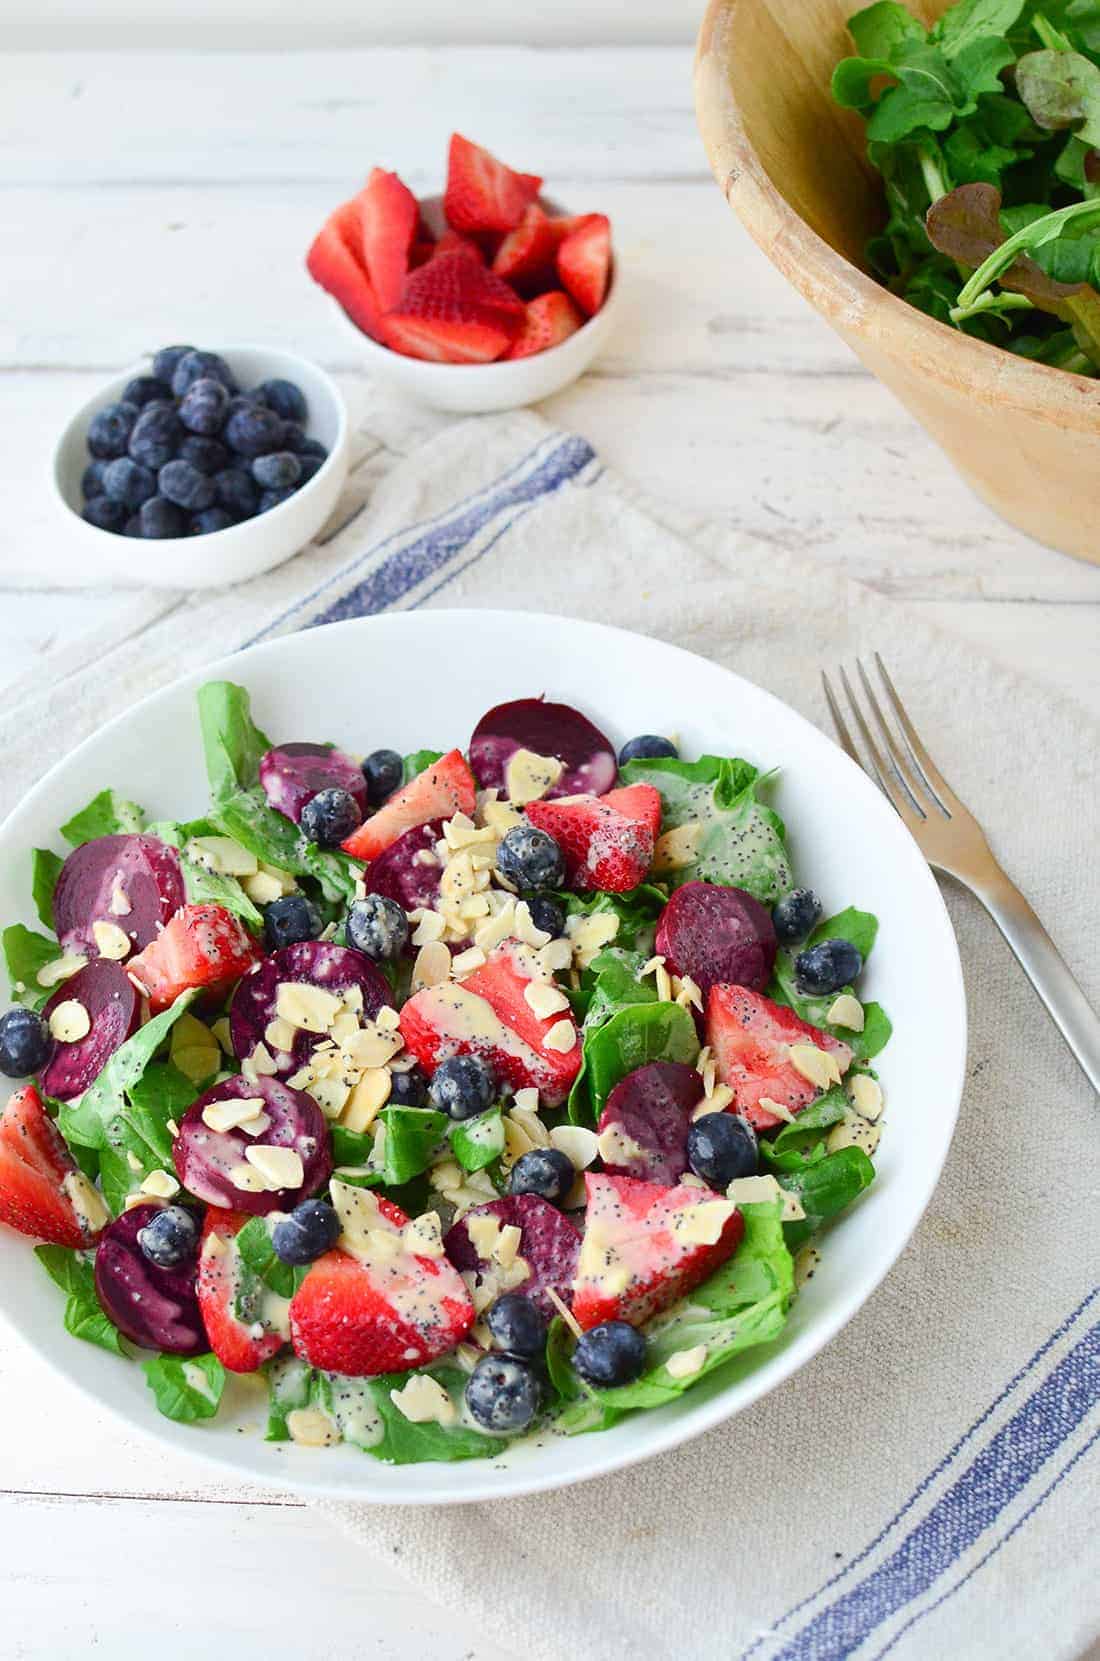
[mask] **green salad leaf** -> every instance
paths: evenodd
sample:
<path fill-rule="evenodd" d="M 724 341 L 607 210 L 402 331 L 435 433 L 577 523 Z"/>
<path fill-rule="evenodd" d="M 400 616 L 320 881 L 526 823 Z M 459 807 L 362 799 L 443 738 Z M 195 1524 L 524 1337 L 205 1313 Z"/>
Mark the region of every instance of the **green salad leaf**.
<path fill-rule="evenodd" d="M 499 1454 L 505 1439 L 480 1433 L 461 1420 L 461 1413 L 466 1374 L 459 1368 L 443 1363 L 424 1370 L 447 1390 L 459 1415 L 453 1424 L 412 1423 L 391 1400 L 391 1391 L 400 1391 L 415 1374 L 389 1374 L 366 1380 L 343 1379 L 333 1375 L 324 1375 L 324 1402 L 344 1437 L 376 1457 L 399 1465 L 429 1460 L 451 1462 Z M 375 1427 L 368 1431 L 368 1436 L 356 1441 L 355 1426 L 371 1423 L 356 1396 L 365 1388 L 371 1399 L 376 1417 L 381 1419 L 381 1436 Z"/>
<path fill-rule="evenodd" d="M 5 928 L 0 936 L 11 994 L 14 1001 L 35 1009 L 40 1009 L 50 995 L 51 989 L 42 988 L 37 981 L 38 972 L 59 957 L 61 949 L 57 941 L 37 933 L 20 924 L 13 924 Z"/>
<path fill-rule="evenodd" d="M 675 1003 L 653 1001 L 624 1007 L 600 1026 L 585 1033 L 583 1041 L 582 1070 L 569 1096 L 569 1116 L 574 1123 L 588 1123 L 598 1118 L 612 1089 L 622 1078 L 639 1067 L 656 1060 L 693 1063 L 699 1054 L 700 1044 L 693 1017 L 687 1009 Z"/>
<path fill-rule="evenodd" d="M 403 783 L 407 784 L 414 778 L 440 760 L 444 753 L 436 750 L 422 749 L 405 756 L 403 772 Z"/>
<path fill-rule="evenodd" d="M 1042 50 L 1021 57 L 1016 68 L 1016 88 L 1035 125 L 1051 131 L 1072 127 L 1080 141 L 1091 147 L 1100 146 L 1100 68 L 1083 54 L 1062 50 Z"/>
<path fill-rule="evenodd" d="M 273 1220 L 269 1217 L 257 1216 L 249 1219 L 235 1236 L 235 1246 L 246 1269 L 276 1295 L 283 1298 L 291 1298 L 305 1271 L 300 1272 L 293 1266 L 285 1263 L 276 1255 L 272 1241 Z"/>
<path fill-rule="evenodd" d="M 265 1440 L 279 1442 L 291 1440 L 287 1420 L 290 1413 L 316 1404 L 316 1375 L 308 1363 L 292 1355 L 284 1355 L 267 1362 L 264 1371 L 269 1393 L 268 1414 Z"/>
<path fill-rule="evenodd" d="M 54 927 L 53 912 L 53 897 L 58 877 L 64 862 L 56 853 L 46 849 L 33 849 L 32 854 L 32 895 L 37 915 L 45 927 L 52 931 Z"/>
<path fill-rule="evenodd" d="M 472 1173 L 490 1165 L 504 1153 L 505 1138 L 501 1106 L 495 1105 L 483 1113 L 468 1120 L 451 1122 L 449 1128 L 450 1145 L 456 1161 L 467 1172 Z"/>
<path fill-rule="evenodd" d="M 432 1110 L 399 1106 L 384 1106 L 378 1116 L 385 1127 L 382 1181 L 385 1186 L 401 1186 L 427 1169 L 431 1162 L 434 1151 L 445 1138 L 451 1122 L 446 1114 Z"/>
<path fill-rule="evenodd" d="M 767 994 L 771 999 L 793 1009 L 801 1018 L 847 1044 L 856 1060 L 867 1060 L 878 1054 L 889 1040 L 893 1025 L 881 1005 L 874 1001 L 863 1003 L 864 1027 L 861 1032 L 829 1022 L 827 1016 L 838 994 L 834 993 L 824 997 L 807 996 L 798 991 L 795 975 L 796 952 L 780 948 Z M 842 938 L 854 944 L 866 963 L 876 939 L 879 922 L 873 914 L 850 907 L 818 924 L 801 950 L 832 938 Z"/>
<path fill-rule="evenodd" d="M 148 827 L 149 833 L 177 849 L 187 902 L 218 904 L 238 916 L 247 927 L 256 933 L 262 933 L 264 921 L 262 912 L 250 898 L 237 878 L 210 870 L 186 852 L 186 844 L 194 837 L 219 833 L 212 821 L 205 819 L 184 825 L 169 821 L 158 821 Z"/>
<path fill-rule="evenodd" d="M 35 1246 L 35 1254 L 51 1278 L 67 1295 L 63 1320 L 65 1328 L 70 1334 L 123 1357 L 127 1355 L 120 1332 L 103 1311 L 96 1295 L 93 1262 L 82 1254 L 57 1245 L 47 1244 Z"/>
<path fill-rule="evenodd" d="M 163 1353 L 141 1364 L 161 1415 L 178 1422 L 189 1423 L 212 1418 L 217 1412 L 226 1382 L 225 1369 L 214 1355 L 209 1353 L 190 1358 Z"/>
<path fill-rule="evenodd" d="M 61 827 L 61 835 L 74 847 L 96 838 L 112 834 L 135 833 L 142 831 L 144 823 L 144 814 L 141 808 L 110 789 L 105 789 L 97 794 L 88 805 Z"/>
<path fill-rule="evenodd" d="M 783 1224 L 783 1230 L 789 1250 L 795 1252 L 826 1222 L 845 1209 L 874 1180 L 875 1168 L 863 1150 L 850 1146 L 804 1165 L 800 1170 L 784 1170 L 782 1186 L 797 1195 L 806 1214 L 804 1219 Z"/>
<path fill-rule="evenodd" d="M 792 1121 L 783 1125 L 770 1139 L 761 1138 L 759 1146 L 762 1160 L 774 1170 L 783 1172 L 801 1170 L 806 1164 L 825 1157 L 824 1143 L 832 1126 L 843 1120 L 848 1109 L 847 1098 L 843 1086 L 833 1086 L 802 1109 Z"/>
<path fill-rule="evenodd" d="M 254 787 L 259 781 L 259 764 L 264 754 L 273 746 L 252 720 L 250 697 L 247 689 L 227 681 L 210 681 L 201 686 L 197 695 L 200 727 L 211 794 L 215 801 L 227 799 L 239 790 Z"/>

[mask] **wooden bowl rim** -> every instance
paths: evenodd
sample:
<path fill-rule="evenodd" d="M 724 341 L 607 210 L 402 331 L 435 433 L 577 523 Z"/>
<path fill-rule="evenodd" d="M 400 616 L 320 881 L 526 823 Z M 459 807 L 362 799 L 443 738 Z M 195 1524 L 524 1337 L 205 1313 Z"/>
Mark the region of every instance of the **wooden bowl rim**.
<path fill-rule="evenodd" d="M 1100 430 L 1100 405 L 1094 380 L 1020 357 L 949 327 L 896 296 L 843 256 L 806 223 L 772 182 L 746 131 L 725 72 L 741 0 L 709 0 L 697 40 L 694 85 L 697 118 L 710 166 L 727 201 L 760 247 L 795 288 L 846 335 L 858 335 L 958 393 L 1022 410 L 1085 432 Z M 1084 407 L 1082 399 L 1095 398 L 1094 408 Z"/>

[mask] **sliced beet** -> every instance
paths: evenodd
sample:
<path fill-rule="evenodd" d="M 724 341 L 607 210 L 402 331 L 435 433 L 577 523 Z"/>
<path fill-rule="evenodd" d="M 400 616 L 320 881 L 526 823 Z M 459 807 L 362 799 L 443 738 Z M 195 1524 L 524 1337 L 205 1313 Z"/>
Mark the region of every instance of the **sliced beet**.
<path fill-rule="evenodd" d="M 478 1216 L 496 1216 L 502 1228 L 513 1224 L 520 1229 L 522 1237 L 518 1252 L 530 1265 L 531 1273 L 525 1281 L 509 1289 L 523 1291 L 550 1319 L 558 1312 L 547 1294 L 550 1288 L 568 1301 L 580 1251 L 581 1237 L 574 1225 L 551 1203 L 533 1194 L 505 1197 L 472 1209 L 448 1231 L 444 1241 L 446 1253 L 457 1269 L 487 1274 L 495 1271 L 491 1261 L 480 1258 L 467 1229 L 470 1218 Z"/>
<path fill-rule="evenodd" d="M 349 756 L 335 748 L 311 743 L 290 743 L 268 750 L 259 763 L 260 782 L 270 805 L 297 824 L 305 805 L 321 791 L 330 788 L 341 788 L 354 797 L 364 817 L 367 811 L 366 782 L 361 767 Z"/>
<path fill-rule="evenodd" d="M 119 834 L 92 839 L 75 849 L 64 862 L 53 894 L 54 929 L 64 950 L 92 957 L 99 955 L 92 927 L 98 920 L 118 926 L 133 940 L 135 952 L 145 948 L 187 900 L 177 850 L 148 835 Z"/>
<path fill-rule="evenodd" d="M 243 1061 L 265 1038 L 266 1028 L 275 1017 L 279 985 L 289 982 L 308 983 L 339 994 L 358 984 L 363 994 L 363 1015 L 371 1019 L 392 997 L 391 989 L 379 969 L 363 952 L 326 942 L 306 941 L 277 950 L 240 980 L 230 1006 L 231 1035 L 235 1054 Z M 290 1074 L 303 1066 L 324 1035 L 298 1032 L 292 1052 L 272 1052 L 279 1074 Z"/>
<path fill-rule="evenodd" d="M 95 1287 L 101 1307 L 124 1335 L 141 1347 L 187 1356 L 206 1352 L 210 1347 L 195 1294 L 198 1263 L 198 1230 L 193 1254 L 171 1268 L 159 1267 L 146 1259 L 136 1237 L 161 1208 L 153 1202 L 132 1207 L 111 1223 L 99 1242 L 95 1262 Z"/>
<path fill-rule="evenodd" d="M 442 820 L 436 820 L 409 829 L 370 863 L 365 876 L 366 890 L 392 898 L 407 911 L 420 907 L 434 909 L 438 900 L 442 867 L 434 852 L 436 843 L 442 835 Z M 431 853 L 431 861 L 417 857 L 423 853 Z"/>
<path fill-rule="evenodd" d="M 267 1076 L 253 1083 L 238 1075 L 207 1091 L 189 1108 L 180 1125 L 173 1152 L 177 1176 L 187 1190 L 209 1204 L 255 1215 L 263 1215 L 276 1210 L 287 1211 L 322 1187 L 331 1175 L 332 1163 L 329 1132 L 322 1112 L 310 1095 Z M 247 1166 L 246 1149 L 258 1145 L 291 1148 L 300 1155 L 303 1168 L 303 1183 L 293 1188 L 255 1192 L 240 1188 L 231 1179 L 236 1167 Z M 203 1122 L 203 1110 L 212 1102 L 261 1098 L 270 1123 L 259 1136 L 251 1137 L 238 1129 L 221 1132 L 212 1130 Z"/>
<path fill-rule="evenodd" d="M 55 989 L 41 1012 L 46 1021 L 60 1004 L 74 1000 L 86 1009 L 92 1024 L 87 1036 L 75 1042 L 55 1042 L 39 1081 L 43 1091 L 55 1100 L 68 1101 L 89 1088 L 113 1053 L 138 1029 L 141 1010 L 141 1000 L 120 962 L 97 958 Z"/>
<path fill-rule="evenodd" d="M 604 794 L 614 786 L 617 776 L 616 754 L 610 742 L 588 719 L 569 705 L 550 702 L 541 697 L 513 701 L 493 707 L 477 724 L 469 746 L 469 761 L 481 787 L 505 789 L 507 764 L 514 753 L 521 748 L 560 760 L 565 768 L 559 781 L 546 792 L 546 799 L 584 793 Z"/>
<path fill-rule="evenodd" d="M 692 977 L 705 997 L 713 985 L 737 984 L 759 991 L 767 986 L 777 954 L 777 939 L 769 911 L 745 890 L 699 881 L 685 884 L 674 891 L 661 914 L 656 933 L 656 952 L 664 956 L 669 972 Z"/>
<path fill-rule="evenodd" d="M 627 1176 L 668 1186 L 676 1185 L 688 1168 L 686 1147 L 692 1112 L 704 1096 L 704 1082 L 694 1068 L 682 1063 L 652 1062 L 628 1074 L 611 1092 L 598 1122 L 598 1133 L 613 1132 L 608 1140 L 614 1150 L 613 1160 L 603 1155 L 604 1170 L 609 1174 Z"/>

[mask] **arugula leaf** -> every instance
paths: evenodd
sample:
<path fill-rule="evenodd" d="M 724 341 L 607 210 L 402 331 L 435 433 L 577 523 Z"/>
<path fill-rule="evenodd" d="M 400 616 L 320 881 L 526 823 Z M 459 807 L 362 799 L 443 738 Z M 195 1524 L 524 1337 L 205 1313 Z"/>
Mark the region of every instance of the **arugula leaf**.
<path fill-rule="evenodd" d="M 47 929 L 53 930 L 53 895 L 64 860 L 50 850 L 35 848 L 32 852 L 32 895 L 37 915 Z"/>
<path fill-rule="evenodd" d="M 875 1168 L 862 1149 L 848 1147 L 807 1164 L 800 1170 L 785 1170 L 782 1186 L 798 1196 L 806 1214 L 804 1219 L 782 1225 L 789 1250 L 794 1253 L 814 1234 L 821 1225 L 844 1209 L 874 1180 Z"/>
<path fill-rule="evenodd" d="M 583 1123 L 599 1116 L 612 1089 L 624 1076 L 649 1062 L 659 1060 L 694 1063 L 701 1047 L 691 1012 L 672 1002 L 651 1002 L 623 1008 L 602 1025 L 586 1034 L 583 1044 L 583 1089 L 570 1092 L 569 1115 L 574 1123 Z"/>
<path fill-rule="evenodd" d="M 90 1260 L 77 1252 L 55 1245 L 35 1246 L 35 1254 L 51 1278 L 67 1295 L 64 1317 L 65 1328 L 70 1334 L 123 1357 L 127 1357 L 121 1334 L 101 1308 L 95 1290 L 94 1268 Z"/>
<path fill-rule="evenodd" d="M 427 1109 L 396 1106 L 387 1106 L 377 1115 L 386 1128 L 382 1180 L 386 1186 L 400 1186 L 428 1168 L 434 1151 L 445 1137 L 451 1122 L 446 1114 Z"/>
<path fill-rule="evenodd" d="M 743 888 L 765 904 L 775 903 L 794 883 L 785 843 L 786 828 L 778 814 L 758 800 L 758 792 L 768 779 L 743 759 L 704 756 L 692 764 L 669 758 L 631 760 L 619 772 L 626 784 L 645 782 L 655 787 L 662 797 L 662 833 L 691 823 L 700 825 L 695 861 L 667 875 L 671 888 L 696 879 Z"/>
<path fill-rule="evenodd" d="M 154 1055 L 197 994 L 193 988 L 181 994 L 170 1008 L 147 1022 L 111 1056 L 94 1082 L 78 1100 L 62 1105 L 58 1125 L 67 1140 L 102 1150 L 112 1149 L 132 1152 L 141 1163 L 142 1174 L 171 1165 L 172 1138 L 167 1128 L 167 1119 L 174 1116 L 170 1107 L 166 1108 L 156 1085 L 166 1082 L 163 1074 L 157 1074 L 144 1093 L 140 1086 Z M 166 1098 L 178 1103 L 177 1085 Z"/>
<path fill-rule="evenodd" d="M 217 1412 L 226 1382 L 225 1368 L 214 1355 L 209 1353 L 189 1358 L 164 1353 L 142 1363 L 147 1382 L 154 1394 L 158 1410 L 167 1418 L 186 1423 L 212 1418 Z"/>
<path fill-rule="evenodd" d="M 403 784 L 408 784 L 411 780 L 441 759 L 444 752 L 427 749 L 421 749 L 404 757 Z"/>
<path fill-rule="evenodd" d="M 895 49 L 906 41 L 924 42 L 927 37 L 924 28 L 905 6 L 894 0 L 879 0 L 848 19 L 848 27 L 861 57 L 873 59 L 890 59 Z"/>
<path fill-rule="evenodd" d="M 143 829 L 144 813 L 140 807 L 108 788 L 95 795 L 91 802 L 61 827 L 61 835 L 74 847 L 93 839 L 111 834 L 138 833 Z"/>
<path fill-rule="evenodd" d="M 21 924 L 7 926 L 0 936 L 11 993 L 13 1000 L 33 1009 L 40 1009 L 50 995 L 50 990 L 38 986 L 37 973 L 48 964 L 57 960 L 62 951 L 57 941 L 31 931 Z"/>
<path fill-rule="evenodd" d="M 949 7 L 932 30 L 932 36 L 939 44 L 946 58 L 954 58 L 991 36 L 1004 35 L 1014 26 L 1024 8 L 1025 0 L 957 0 L 956 4 Z"/>
<path fill-rule="evenodd" d="M 246 689 L 227 681 L 210 681 L 201 686 L 197 695 L 200 726 L 210 789 L 215 802 L 225 800 L 241 789 L 250 789 L 258 783 L 260 759 L 271 747 L 270 742 L 252 721 L 250 697 Z"/>
<path fill-rule="evenodd" d="M 504 1150 L 505 1140 L 501 1107 L 496 1105 L 474 1118 L 463 1121 L 452 1121 L 449 1130 L 451 1148 L 458 1163 L 466 1171 L 471 1173 L 484 1168 L 500 1157 Z"/>

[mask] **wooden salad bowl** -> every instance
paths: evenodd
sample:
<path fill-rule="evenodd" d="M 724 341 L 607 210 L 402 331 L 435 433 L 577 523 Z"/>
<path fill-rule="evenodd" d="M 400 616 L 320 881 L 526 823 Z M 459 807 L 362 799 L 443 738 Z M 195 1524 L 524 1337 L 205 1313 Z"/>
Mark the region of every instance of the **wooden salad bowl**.
<path fill-rule="evenodd" d="M 886 218 L 881 182 L 866 160 L 862 120 L 833 103 L 829 84 L 835 64 L 854 49 L 845 22 L 860 0 L 710 0 L 698 41 L 695 76 L 696 112 L 709 161 L 728 202 L 775 265 L 935 438 L 973 489 L 1004 519 L 1052 547 L 1100 564 L 1100 514 L 1096 508 L 1100 470 L 1100 386 L 1096 381 L 1021 358 L 941 324 L 885 290 L 865 269 L 864 244 Z M 929 25 L 946 9 L 947 0 L 905 0 L 911 10 Z"/>

